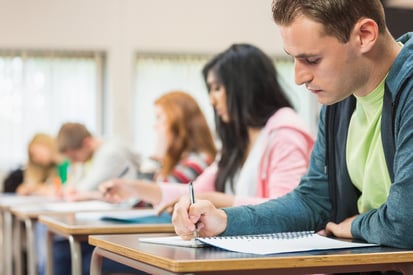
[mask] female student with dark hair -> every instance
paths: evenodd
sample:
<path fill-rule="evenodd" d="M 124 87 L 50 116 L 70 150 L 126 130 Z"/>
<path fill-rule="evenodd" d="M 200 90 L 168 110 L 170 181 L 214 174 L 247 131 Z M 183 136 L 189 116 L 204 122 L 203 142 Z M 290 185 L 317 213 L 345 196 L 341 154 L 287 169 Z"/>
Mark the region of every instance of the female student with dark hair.
<path fill-rule="evenodd" d="M 295 187 L 306 170 L 314 141 L 312 135 L 293 109 L 277 80 L 274 66 L 270 58 L 255 46 L 244 44 L 235 44 L 212 59 L 203 69 L 204 78 L 209 91 L 210 100 L 215 110 L 217 132 L 222 144 L 219 160 L 206 169 L 193 183 L 198 197 L 211 199 L 217 207 L 221 207 L 244 204 L 254 204 L 284 195 Z M 119 202 L 134 196 L 160 207 L 169 204 L 188 192 L 187 186 L 161 183 L 156 184 L 139 180 L 133 181 L 115 179 L 101 185 L 100 189 L 108 201 Z"/>

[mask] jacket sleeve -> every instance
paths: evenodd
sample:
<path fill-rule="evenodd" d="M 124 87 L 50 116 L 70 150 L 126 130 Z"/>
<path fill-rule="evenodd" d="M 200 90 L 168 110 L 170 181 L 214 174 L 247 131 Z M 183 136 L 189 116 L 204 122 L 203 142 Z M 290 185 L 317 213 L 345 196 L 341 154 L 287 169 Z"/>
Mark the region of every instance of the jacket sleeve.
<path fill-rule="evenodd" d="M 204 171 L 194 182 L 194 191 L 199 193 L 206 192 L 215 191 L 215 186 L 214 186 L 217 170 L 217 164 L 213 163 L 207 168 Z M 161 201 L 158 205 L 164 205 L 169 203 L 179 198 L 184 195 L 188 194 L 188 186 L 183 184 L 175 183 L 158 183 L 161 189 L 162 197 Z"/>
<path fill-rule="evenodd" d="M 233 207 L 224 209 L 228 216 L 227 225 L 226 230 L 221 234 L 226 235 L 253 234 L 288 231 L 313 230 L 318 230 L 324 228 L 329 218 L 331 206 L 329 198 L 327 176 L 324 171 L 325 163 L 325 146 L 324 121 L 325 109 L 323 108 L 321 113 L 317 139 L 311 156 L 309 169 L 306 175 L 302 177 L 301 181 L 298 187 L 288 194 L 277 199 L 273 199 L 258 205 Z"/>
<path fill-rule="evenodd" d="M 79 179 L 75 182 L 75 186 L 78 190 L 87 191 L 97 190 L 100 184 L 108 180 L 115 178 L 127 167 L 129 168 L 128 173 L 122 177 L 126 179 L 135 179 L 137 174 L 136 164 L 132 162 L 132 158 L 133 154 L 125 148 L 115 143 L 110 142 L 109 144 L 104 144 L 105 148 L 101 149 L 100 153 L 96 153 L 89 168 L 83 177 Z"/>
<path fill-rule="evenodd" d="M 369 242 L 389 246 L 413 249 L 413 235 L 411 231 L 413 227 L 413 213 L 412 209 L 413 187 L 413 156 L 412 152 L 413 144 L 413 88 L 407 91 L 404 91 L 400 99 L 397 113 L 395 119 L 395 150 L 393 172 L 394 170 L 394 181 L 391 185 L 387 200 L 381 207 L 367 212 L 360 215 L 353 221 L 351 230 L 353 237 L 363 239 Z M 381 133 L 385 135 L 391 133 Z"/>
<path fill-rule="evenodd" d="M 301 178 L 306 172 L 308 168 L 310 154 L 314 141 L 309 135 L 293 128 L 282 128 L 277 130 L 274 138 L 269 140 L 270 144 L 268 154 L 263 156 L 262 163 L 268 163 L 258 171 L 264 175 L 259 175 L 258 184 L 262 184 L 263 193 L 256 197 L 244 197 L 236 196 L 234 202 L 234 206 L 240 205 L 255 204 L 261 203 L 273 198 L 277 198 L 282 196 L 293 190 L 299 183 Z"/>

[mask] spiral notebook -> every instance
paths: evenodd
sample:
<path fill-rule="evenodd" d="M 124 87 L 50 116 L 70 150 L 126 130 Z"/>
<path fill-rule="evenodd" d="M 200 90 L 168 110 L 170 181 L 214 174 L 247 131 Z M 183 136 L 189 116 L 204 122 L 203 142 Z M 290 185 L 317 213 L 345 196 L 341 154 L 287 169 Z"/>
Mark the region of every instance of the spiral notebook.
<path fill-rule="evenodd" d="M 309 230 L 304 232 L 289 232 L 268 234 L 252 235 L 229 236 L 202 238 L 186 241 L 177 236 L 169 237 L 140 238 L 140 241 L 168 245 L 175 245 L 193 247 L 198 247 L 208 245 L 235 252 L 247 253 L 264 255 L 269 254 L 296 252 L 310 251 L 315 250 L 325 250 L 363 247 L 378 246 L 377 244 L 366 243 L 349 240 L 342 240 L 321 236 Z"/>

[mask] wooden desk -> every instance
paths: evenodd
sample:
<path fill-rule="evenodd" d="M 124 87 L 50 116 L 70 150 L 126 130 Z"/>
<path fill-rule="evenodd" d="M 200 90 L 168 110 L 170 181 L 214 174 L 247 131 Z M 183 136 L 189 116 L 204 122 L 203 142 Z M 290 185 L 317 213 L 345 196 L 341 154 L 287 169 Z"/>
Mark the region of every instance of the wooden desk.
<path fill-rule="evenodd" d="M 13 245 L 14 235 L 18 236 L 18 240 L 20 237 L 17 232 L 13 232 L 13 225 L 15 222 L 12 215 L 11 210 L 13 207 L 31 204 L 35 204 L 49 200 L 51 200 L 47 198 L 38 196 L 19 196 L 15 194 L 0 194 L 0 214 L 2 229 L 1 243 L 2 247 L 2 274 L 15 274 L 13 271 L 13 263 L 15 260 L 18 247 Z M 20 224 L 17 221 L 16 225 Z"/>
<path fill-rule="evenodd" d="M 97 235 L 89 237 L 89 243 L 95 246 L 91 264 L 91 275 L 100 275 L 102 258 L 103 257 L 125 264 L 137 269 L 153 274 L 180 274 L 187 273 L 210 274 L 294 274 L 360 272 L 383 270 L 397 270 L 409 275 L 413 273 L 413 251 L 402 250 L 393 248 L 377 247 L 297 253 L 281 254 L 266 256 L 230 252 L 211 247 L 203 248 L 191 248 L 168 246 L 139 242 L 138 238 L 145 235 L 129 234 L 127 235 Z"/>
<path fill-rule="evenodd" d="M 81 241 L 86 241 L 89 235 L 96 234 L 117 234 L 132 233 L 173 232 L 174 230 L 172 224 L 148 224 L 122 223 L 110 221 L 104 221 L 96 217 L 103 212 L 90 212 L 86 213 L 68 214 L 56 216 L 41 215 L 38 220 L 47 226 L 48 231 L 47 238 L 47 269 L 46 274 L 51 275 L 53 274 L 53 240 L 54 234 L 63 236 L 69 240 L 71 252 L 72 266 L 72 274 L 75 275 L 82 274 L 82 262 L 80 244 Z M 132 210 L 139 214 L 145 213 L 145 210 Z M 130 212 L 131 210 L 127 210 L 123 211 L 119 210 L 120 215 L 124 211 Z M 95 218 L 90 218 L 94 216 Z"/>
<path fill-rule="evenodd" d="M 37 275 L 37 266 L 35 246 L 35 224 L 38 220 L 39 216 L 45 214 L 57 216 L 70 213 L 77 211 L 82 212 L 96 210 L 102 207 L 103 211 L 109 211 L 109 206 L 102 202 L 91 201 L 77 202 L 47 201 L 43 197 L 43 201 L 35 204 L 31 204 L 19 205 L 11 208 L 10 211 L 14 216 L 18 222 L 16 224 L 16 234 L 23 234 L 21 223 L 24 223 L 25 227 L 27 250 L 27 266 L 29 275 Z M 21 246 L 21 242 L 20 238 L 15 238 L 14 241 L 18 252 L 15 256 L 15 274 L 20 275 L 22 274 L 21 266 L 22 260 L 20 248 Z M 121 210 L 115 204 L 111 210 L 112 212 L 115 209 Z M 80 210 L 78 206 L 83 206 L 83 210 Z M 66 205 L 67 203 L 69 207 L 62 207 Z M 53 209 L 53 205 L 57 207 Z"/>

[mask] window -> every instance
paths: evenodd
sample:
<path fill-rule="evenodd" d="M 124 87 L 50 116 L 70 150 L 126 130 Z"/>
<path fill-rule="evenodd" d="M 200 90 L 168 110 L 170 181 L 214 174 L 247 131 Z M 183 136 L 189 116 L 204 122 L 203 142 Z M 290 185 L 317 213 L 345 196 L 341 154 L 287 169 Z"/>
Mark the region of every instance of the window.
<path fill-rule="evenodd" d="M 211 129 L 215 129 L 213 110 L 209 102 L 209 96 L 203 79 L 202 72 L 203 67 L 210 58 L 207 56 L 183 55 L 138 55 L 136 65 L 134 110 L 134 135 L 135 147 L 138 152 L 144 156 L 149 157 L 154 151 L 154 142 L 155 138 L 154 127 L 155 121 L 154 104 L 155 100 L 163 94 L 173 90 L 182 90 L 192 95 L 197 101 L 206 117 Z"/>
<path fill-rule="evenodd" d="M 102 121 L 103 91 L 103 61 L 104 55 L 100 53 L 35 52 L 29 51 L 10 52 L 0 50 L 0 126 L 2 133 L 0 137 L 0 170 L 9 170 L 19 164 L 25 164 L 27 157 L 27 144 L 33 135 L 38 132 L 42 132 L 55 135 L 62 124 L 67 121 L 77 121 L 83 123 L 93 131 L 101 130 Z"/>

